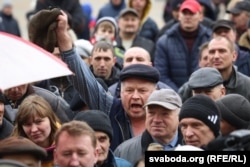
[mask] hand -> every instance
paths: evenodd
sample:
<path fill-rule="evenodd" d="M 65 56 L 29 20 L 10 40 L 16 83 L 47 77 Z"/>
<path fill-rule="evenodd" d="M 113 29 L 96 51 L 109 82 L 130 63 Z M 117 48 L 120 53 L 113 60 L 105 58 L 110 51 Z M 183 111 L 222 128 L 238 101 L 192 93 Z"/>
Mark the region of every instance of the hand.
<path fill-rule="evenodd" d="M 61 10 L 62 15 L 61 13 L 58 17 L 57 20 L 58 21 L 56 31 L 58 43 L 58 48 L 59 46 L 60 51 L 67 51 L 71 49 L 72 49 L 73 45 L 72 39 L 71 38 L 68 32 L 68 28 L 67 30 L 68 25 L 68 21 L 67 14 L 63 11 Z"/>

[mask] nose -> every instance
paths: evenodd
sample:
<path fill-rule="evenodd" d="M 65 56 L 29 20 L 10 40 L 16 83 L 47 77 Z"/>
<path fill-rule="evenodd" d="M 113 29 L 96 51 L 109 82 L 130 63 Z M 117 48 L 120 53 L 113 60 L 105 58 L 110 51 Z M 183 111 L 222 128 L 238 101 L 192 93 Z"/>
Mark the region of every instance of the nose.
<path fill-rule="evenodd" d="M 185 129 L 184 134 L 186 137 L 189 137 L 193 135 L 193 131 L 191 127 L 189 126 Z"/>
<path fill-rule="evenodd" d="M 69 164 L 70 167 L 76 167 L 80 166 L 80 162 L 79 162 L 77 153 L 73 153 Z"/>
<path fill-rule="evenodd" d="M 159 122 L 163 119 L 161 119 L 161 115 L 156 113 L 154 116 L 154 117 L 153 121 L 155 122 Z"/>
<path fill-rule="evenodd" d="M 31 132 L 34 132 L 38 130 L 37 125 L 33 123 L 31 126 Z"/>
<path fill-rule="evenodd" d="M 101 151 L 101 146 L 99 141 L 97 141 L 97 145 L 96 148 L 99 154 Z"/>
<path fill-rule="evenodd" d="M 139 93 L 137 90 L 134 90 L 132 97 L 134 99 L 139 99 L 140 98 Z"/>
<path fill-rule="evenodd" d="M 105 65 L 105 61 L 106 60 L 102 59 L 100 61 L 100 66 L 104 66 Z"/>

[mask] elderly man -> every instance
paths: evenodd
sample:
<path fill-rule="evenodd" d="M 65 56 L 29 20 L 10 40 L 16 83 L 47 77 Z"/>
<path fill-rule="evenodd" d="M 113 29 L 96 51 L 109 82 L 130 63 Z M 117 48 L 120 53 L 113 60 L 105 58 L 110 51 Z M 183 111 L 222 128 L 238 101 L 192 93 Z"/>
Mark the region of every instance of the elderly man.
<path fill-rule="evenodd" d="M 117 147 L 115 151 L 115 155 L 122 158 L 126 159 L 134 164 L 136 163 L 138 159 L 142 156 L 147 149 L 150 143 L 158 143 L 163 146 L 163 150 L 170 150 L 175 147 L 182 142 L 182 138 L 181 134 L 178 130 L 179 120 L 178 122 L 179 116 L 179 112 L 182 105 L 181 99 L 175 91 L 171 89 L 162 89 L 160 90 L 156 90 L 152 93 L 148 99 L 146 104 L 144 106 L 146 109 L 146 129 L 142 135 L 133 138 L 126 141 Z"/>
<path fill-rule="evenodd" d="M 183 96 L 183 99 L 186 99 L 192 96 L 187 97 L 186 98 L 186 94 L 188 96 L 188 93 L 186 92 L 192 91 L 192 95 L 203 94 L 208 96 L 212 99 L 215 100 L 220 98 L 226 94 L 226 91 L 224 86 L 223 85 L 223 81 L 222 77 L 220 73 L 217 69 L 210 67 L 203 67 L 192 73 L 192 74 L 189 79 L 188 83 L 188 87 L 186 87 L 185 94 L 184 92 L 185 97 Z"/>
<path fill-rule="evenodd" d="M 114 156 L 113 152 L 110 149 L 110 144 L 112 140 L 113 136 L 113 130 L 109 117 L 105 113 L 98 110 L 88 110 L 86 111 L 77 113 L 74 119 L 75 120 L 83 121 L 87 123 L 95 132 L 95 134 L 97 142 L 98 158 L 97 163 L 98 167 L 122 167 L 120 166 L 128 167 L 132 167 L 131 163 L 123 159 Z"/>
<path fill-rule="evenodd" d="M 159 80 L 159 72 L 154 68 L 150 66 L 141 64 L 130 65 L 122 70 L 120 75 L 121 85 L 121 99 L 114 98 L 104 90 L 102 86 L 98 83 L 87 65 L 83 62 L 78 54 L 76 54 L 71 41 L 69 35 L 66 31 L 67 15 L 62 12 L 64 14 L 58 16 L 58 25 L 56 31 L 57 33 L 58 45 L 61 51 L 62 59 L 67 63 L 69 67 L 75 74 L 75 76 L 70 76 L 70 79 L 75 88 L 77 89 L 80 95 L 85 101 L 87 105 L 91 109 L 97 109 L 103 111 L 109 115 L 114 132 L 116 134 L 111 144 L 111 148 L 115 149 L 117 145 L 126 140 L 134 136 L 137 136 L 142 133 L 145 129 L 145 116 L 146 114 L 143 106 L 149 96 L 156 88 L 156 84 Z"/>
<path fill-rule="evenodd" d="M 149 53 L 144 49 L 140 47 L 135 46 L 130 48 L 125 52 L 123 60 L 123 68 L 124 68 L 130 65 L 135 64 L 143 64 L 147 65 L 152 66 L 151 58 Z M 112 85 L 108 88 L 110 93 L 115 97 L 120 98 L 120 95 L 121 83 L 119 80 L 118 82 Z M 157 84 L 157 89 L 166 88 L 171 88 L 162 82 L 160 81 L 159 81 Z"/>
<path fill-rule="evenodd" d="M 216 138 L 219 134 L 220 128 L 220 112 L 216 104 L 212 99 L 207 96 L 203 95 L 197 95 L 192 97 L 185 102 L 182 105 L 179 117 L 181 133 L 182 133 L 185 144 L 194 146 L 198 147 L 202 147 L 206 146 L 209 142 Z"/>

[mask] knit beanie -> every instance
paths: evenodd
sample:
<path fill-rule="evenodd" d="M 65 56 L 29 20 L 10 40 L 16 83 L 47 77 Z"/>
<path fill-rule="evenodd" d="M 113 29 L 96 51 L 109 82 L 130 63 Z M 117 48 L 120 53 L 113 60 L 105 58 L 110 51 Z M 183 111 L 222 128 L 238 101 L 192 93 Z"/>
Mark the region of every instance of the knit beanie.
<path fill-rule="evenodd" d="M 179 117 L 179 121 L 180 121 L 185 118 L 194 118 L 199 120 L 206 124 L 212 131 L 216 138 L 219 134 L 220 130 L 220 112 L 216 104 L 212 99 L 207 96 L 203 95 L 195 95 L 184 102 L 181 108 L 180 114 Z"/>
<path fill-rule="evenodd" d="M 113 137 L 113 131 L 110 120 L 107 114 L 106 115 L 103 111 L 95 110 L 88 110 L 84 111 L 78 112 L 74 118 L 74 120 L 83 121 L 84 121 L 95 131 L 100 131 L 105 133 L 109 136 L 110 140 L 111 141 Z"/>
<path fill-rule="evenodd" d="M 97 20 L 94 30 L 94 34 L 96 32 L 99 27 L 99 24 L 105 21 L 107 21 L 113 24 L 115 31 L 115 38 L 117 36 L 118 32 L 118 26 L 116 21 L 113 17 L 105 16 L 106 17 L 101 17 L 101 18 Z"/>
<path fill-rule="evenodd" d="M 248 129 L 250 124 L 250 104 L 248 100 L 244 97 L 242 95 L 236 94 L 228 94 L 223 97 L 215 101 L 221 113 L 221 118 L 237 129 Z"/>

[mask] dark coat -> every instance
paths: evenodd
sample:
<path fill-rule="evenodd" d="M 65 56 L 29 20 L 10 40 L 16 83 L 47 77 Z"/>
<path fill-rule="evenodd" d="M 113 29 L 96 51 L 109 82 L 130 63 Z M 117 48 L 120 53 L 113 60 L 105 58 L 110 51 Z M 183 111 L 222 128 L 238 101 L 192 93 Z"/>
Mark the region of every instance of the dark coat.
<path fill-rule="evenodd" d="M 194 42 L 193 47 L 191 52 L 189 52 L 185 42 L 180 32 L 179 27 L 179 22 L 170 29 L 157 41 L 155 53 L 154 58 L 154 66 L 159 70 L 160 74 L 160 80 L 172 88 L 177 92 L 179 88 L 187 81 L 188 81 L 189 77 L 193 72 L 199 68 L 198 64 L 199 56 L 198 54 L 200 45 L 209 40 L 211 36 L 211 30 L 199 24 L 197 37 Z"/>
<path fill-rule="evenodd" d="M 55 113 L 59 119 L 62 123 L 67 122 L 72 119 L 74 115 L 73 114 L 72 110 L 71 110 L 69 105 L 62 97 L 58 96 L 57 96 L 53 93 L 45 89 L 29 85 L 28 89 L 26 93 L 22 98 L 15 102 L 16 105 L 14 107 L 11 102 L 12 101 L 7 100 L 7 98 L 6 97 L 5 104 L 5 112 L 4 117 L 12 123 L 14 123 L 15 118 L 15 114 L 17 111 L 18 106 L 19 106 L 26 96 L 33 94 L 36 94 L 42 97 L 51 105 L 52 109 Z"/>
<path fill-rule="evenodd" d="M 21 37 L 21 33 L 20 28 L 18 22 L 13 16 L 14 15 L 6 15 L 2 12 L 0 12 L 0 31 L 1 31 L 15 35 Z"/>
<path fill-rule="evenodd" d="M 237 71 L 237 67 L 235 67 L 234 66 L 233 71 L 228 81 L 224 81 L 223 85 L 225 86 L 226 90 L 226 94 L 234 93 L 239 94 L 245 97 L 250 103 L 250 92 L 248 88 L 248 87 L 250 84 L 250 78 L 242 73 Z M 182 99 L 183 102 L 185 102 L 188 98 L 192 96 L 192 91 L 188 85 L 188 83 L 185 83 L 179 90 L 179 94 Z"/>
<path fill-rule="evenodd" d="M 119 15 L 120 11 L 126 7 L 125 0 L 122 0 L 121 4 L 117 6 L 113 5 L 111 1 L 111 0 L 109 1 L 111 2 L 109 2 L 102 7 L 99 11 L 97 18 L 97 20 L 100 19 L 100 18 L 105 16 L 116 17 Z"/>
<path fill-rule="evenodd" d="M 146 38 L 153 41 L 154 43 L 156 40 L 157 36 L 159 32 L 159 30 L 155 21 L 149 17 L 145 20 L 145 21 L 143 25 L 141 27 L 139 34 L 139 36 Z"/>
<path fill-rule="evenodd" d="M 153 61 L 153 57 L 155 49 L 155 43 L 152 41 L 143 37 L 141 37 L 137 35 L 134 39 L 131 46 L 132 47 L 136 46 L 141 47 L 149 52 L 151 57 L 151 61 Z M 125 51 L 125 49 L 122 43 L 122 41 L 120 37 L 118 36 L 116 39 L 117 45 L 115 46 Z"/>
<path fill-rule="evenodd" d="M 4 118 L 3 117 L 3 122 L 1 126 L 0 124 L 0 142 L 3 138 L 4 139 L 10 136 L 13 130 L 13 126 L 9 121 Z"/>

